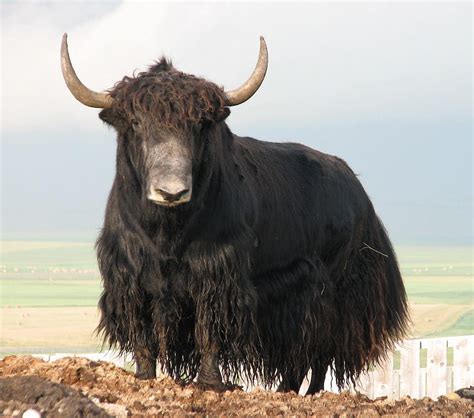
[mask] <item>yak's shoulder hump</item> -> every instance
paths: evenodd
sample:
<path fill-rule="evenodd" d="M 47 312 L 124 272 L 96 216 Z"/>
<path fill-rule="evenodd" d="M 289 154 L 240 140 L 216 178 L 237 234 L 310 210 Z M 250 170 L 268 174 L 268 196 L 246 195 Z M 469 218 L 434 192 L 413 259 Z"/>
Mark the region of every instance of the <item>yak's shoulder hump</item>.
<path fill-rule="evenodd" d="M 250 137 L 241 137 L 234 134 L 234 141 L 237 146 L 237 150 L 253 154 L 261 154 L 262 158 L 279 157 L 317 163 L 326 171 L 344 172 L 354 175 L 354 173 L 346 162 L 340 157 L 325 153 L 300 143 L 294 142 L 273 142 L 260 140 Z"/>

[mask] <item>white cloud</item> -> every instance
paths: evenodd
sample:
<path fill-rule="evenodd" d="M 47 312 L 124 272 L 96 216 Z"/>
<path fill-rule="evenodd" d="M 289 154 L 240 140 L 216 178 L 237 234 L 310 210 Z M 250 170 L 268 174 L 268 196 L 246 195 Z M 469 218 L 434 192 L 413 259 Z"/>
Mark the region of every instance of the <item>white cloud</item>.
<path fill-rule="evenodd" d="M 4 133 L 64 129 L 96 129 L 100 125 L 94 109 L 88 109 L 76 102 L 65 88 L 59 65 L 59 49 L 62 33 L 68 31 L 71 57 L 79 76 L 89 87 L 98 90 L 110 87 L 124 75 L 129 75 L 136 69 L 144 69 L 164 52 L 180 70 L 204 76 L 228 88 L 234 88 L 247 78 L 254 66 L 258 50 L 258 35 L 266 36 L 270 55 L 269 72 L 260 92 L 249 102 L 233 111 L 231 125 L 241 127 L 291 120 L 294 125 L 365 119 L 378 120 L 390 119 L 456 117 L 470 106 L 471 58 L 470 5 L 441 3 L 430 4 L 320 3 L 135 3 L 104 4 L 94 9 L 79 3 L 22 3 L 5 6 L 2 24 L 2 96 Z"/>

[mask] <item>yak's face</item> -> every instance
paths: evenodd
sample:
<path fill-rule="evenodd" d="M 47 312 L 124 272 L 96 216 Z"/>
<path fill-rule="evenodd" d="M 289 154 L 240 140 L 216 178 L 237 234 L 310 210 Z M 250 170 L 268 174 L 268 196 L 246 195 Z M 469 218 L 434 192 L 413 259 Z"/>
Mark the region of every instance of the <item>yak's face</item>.
<path fill-rule="evenodd" d="M 131 123 L 134 131 L 134 139 L 140 143 L 141 150 L 139 150 L 143 155 L 144 188 L 148 199 L 157 204 L 165 206 L 174 206 L 191 201 L 193 181 L 192 176 L 194 145 L 200 138 L 195 138 L 192 132 L 178 131 L 171 131 L 155 125 L 152 120 L 144 115 Z"/>
<path fill-rule="evenodd" d="M 130 161 L 141 183 L 142 189 L 147 199 L 156 204 L 168 207 L 176 206 L 190 201 L 193 193 L 193 173 L 203 160 L 209 131 L 229 114 L 229 110 L 225 106 L 223 92 L 215 84 L 176 71 L 165 62 L 161 62 L 147 73 L 143 73 L 134 78 L 126 78 L 115 87 L 111 94 L 114 99 L 114 106 L 101 112 L 100 117 L 118 131 L 119 143 L 118 152 L 124 154 L 118 156 L 118 160 Z"/>

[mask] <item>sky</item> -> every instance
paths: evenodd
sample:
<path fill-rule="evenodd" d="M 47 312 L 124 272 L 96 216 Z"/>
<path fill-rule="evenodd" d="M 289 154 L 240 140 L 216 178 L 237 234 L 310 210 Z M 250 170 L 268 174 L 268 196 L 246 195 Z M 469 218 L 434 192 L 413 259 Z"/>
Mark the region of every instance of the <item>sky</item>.
<path fill-rule="evenodd" d="M 98 119 L 98 110 L 85 107 L 76 101 L 66 88 L 60 72 L 59 49 L 62 34 L 67 31 L 71 58 L 80 79 L 93 90 L 106 90 L 123 77 L 145 69 L 163 54 L 172 59 L 176 68 L 211 80 L 231 90 L 247 79 L 257 60 L 259 35 L 266 37 L 269 53 L 269 68 L 263 85 L 251 100 L 234 108 L 227 122 L 235 134 L 266 140 L 299 142 L 345 159 L 357 173 L 395 244 L 460 245 L 471 244 L 473 231 L 472 156 L 472 4 L 468 2 L 304 2 L 205 3 L 109 2 L 7 2 L 1 3 L 1 109 L 0 113 L 1 175 L 1 229 L 3 239 L 93 239 L 100 228 L 115 169 L 115 134 Z"/>

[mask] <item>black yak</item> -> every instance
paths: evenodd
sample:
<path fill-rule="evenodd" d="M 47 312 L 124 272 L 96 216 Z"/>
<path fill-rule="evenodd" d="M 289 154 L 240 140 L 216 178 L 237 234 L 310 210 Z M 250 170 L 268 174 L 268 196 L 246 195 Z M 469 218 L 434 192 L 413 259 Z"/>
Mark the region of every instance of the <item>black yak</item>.
<path fill-rule="evenodd" d="M 312 376 L 308 394 L 323 389 L 325 374 L 330 366 L 340 387 L 355 380 L 370 364 L 380 361 L 406 330 L 408 320 L 406 294 L 394 252 L 383 226 L 356 175 L 343 160 L 295 143 L 266 142 L 233 134 L 225 121 L 230 107 L 246 101 L 257 91 L 265 75 L 268 63 L 266 44 L 261 37 L 259 61 L 249 80 L 238 89 L 227 92 L 212 82 L 178 71 L 164 57 L 145 72 L 121 80 L 109 92 L 93 92 L 79 81 L 70 62 L 65 34 L 61 50 L 62 71 L 68 88 L 82 104 L 103 109 L 98 116 L 117 131 L 116 174 L 107 204 L 104 225 L 96 244 L 104 290 L 99 303 L 101 317 L 98 329 L 109 344 L 134 355 L 138 378 L 155 378 L 157 362 L 171 377 L 189 382 L 196 378 L 204 386 L 222 390 L 226 383 L 242 377 L 269 386 L 279 383 L 279 391 L 297 390 L 310 369 Z"/>

